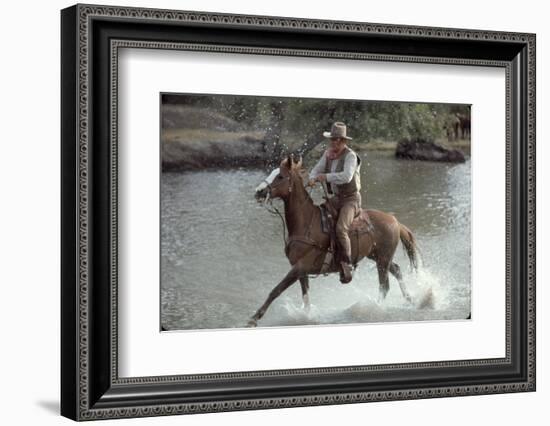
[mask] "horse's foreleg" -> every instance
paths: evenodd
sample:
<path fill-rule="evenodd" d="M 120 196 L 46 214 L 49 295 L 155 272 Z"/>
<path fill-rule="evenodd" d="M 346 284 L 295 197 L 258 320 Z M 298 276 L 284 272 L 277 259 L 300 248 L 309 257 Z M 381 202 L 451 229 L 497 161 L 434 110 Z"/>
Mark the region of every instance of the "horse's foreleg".
<path fill-rule="evenodd" d="M 309 288 L 309 278 L 306 274 L 306 276 L 304 276 L 299 279 L 300 281 L 302 293 L 303 302 L 303 306 L 306 311 L 309 312 L 310 308 L 310 304 L 308 292 Z"/>
<path fill-rule="evenodd" d="M 262 318 L 265 313 L 272 302 L 284 291 L 291 285 L 298 280 L 301 274 L 298 268 L 295 265 L 278 285 L 271 291 L 268 297 L 264 303 L 252 317 L 248 323 L 248 327 L 253 327 L 257 326 L 257 321 Z"/>
<path fill-rule="evenodd" d="M 408 302 L 412 304 L 412 299 L 407 289 L 401 273 L 400 268 L 396 263 L 392 262 L 391 261 L 389 268 L 389 272 L 398 280 L 402 294 L 407 301 Z"/>

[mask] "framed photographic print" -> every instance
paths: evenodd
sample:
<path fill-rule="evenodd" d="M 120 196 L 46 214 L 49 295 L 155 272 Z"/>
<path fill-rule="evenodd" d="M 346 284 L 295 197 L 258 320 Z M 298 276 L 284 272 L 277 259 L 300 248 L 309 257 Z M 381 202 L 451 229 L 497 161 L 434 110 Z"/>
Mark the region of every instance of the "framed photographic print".
<path fill-rule="evenodd" d="M 76 5 L 61 11 L 62 46 L 62 342 L 61 413 L 74 421 L 527 391 L 535 391 L 535 36 L 531 34 L 84 5 Z"/>

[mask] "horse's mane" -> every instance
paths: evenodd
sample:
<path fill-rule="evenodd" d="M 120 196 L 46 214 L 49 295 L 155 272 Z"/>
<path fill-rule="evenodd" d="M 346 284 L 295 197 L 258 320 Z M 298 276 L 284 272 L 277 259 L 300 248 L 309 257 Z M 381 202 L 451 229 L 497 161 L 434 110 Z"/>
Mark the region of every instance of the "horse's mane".
<path fill-rule="evenodd" d="M 303 167 L 298 170 L 295 169 L 291 171 L 291 174 L 299 179 L 304 193 L 307 201 L 308 199 L 312 204 L 316 206 L 316 205 L 309 193 L 305 187 L 304 182 L 304 178 L 302 177 L 302 173 L 303 173 L 307 174 L 307 170 Z"/>

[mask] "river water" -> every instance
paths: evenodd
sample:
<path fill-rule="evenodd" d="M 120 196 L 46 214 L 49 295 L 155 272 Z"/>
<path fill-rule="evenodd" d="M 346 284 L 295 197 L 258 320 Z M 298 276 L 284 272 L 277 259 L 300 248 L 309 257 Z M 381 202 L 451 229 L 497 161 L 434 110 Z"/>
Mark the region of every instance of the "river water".
<path fill-rule="evenodd" d="M 418 272 L 411 272 L 401 243 L 394 259 L 401 267 L 405 281 L 415 302 L 410 306 L 402 296 L 397 282 L 390 274 L 390 291 L 385 301 L 378 303 L 378 279 L 374 262 L 364 259 L 359 265 L 350 284 L 342 285 L 335 274 L 310 280 L 310 312 L 303 310 L 299 282 L 292 286 L 273 303 L 258 326 L 286 326 L 378 322 L 437 320 L 464 320 L 470 316 L 471 296 L 471 175 L 470 160 L 463 164 L 452 164 L 396 160 L 392 153 L 377 151 L 362 153 L 363 207 L 373 208 L 392 213 L 415 234 L 424 261 Z M 244 327 L 250 317 L 264 301 L 270 291 L 288 273 L 289 265 L 283 250 L 282 224 L 279 218 L 268 213 L 254 198 L 254 189 L 269 173 L 264 170 L 234 169 L 224 170 L 172 173 L 163 173 L 161 179 L 161 323 L 164 330 L 214 329 Z M 312 195 L 315 200 L 321 200 L 321 189 L 316 189 Z"/>

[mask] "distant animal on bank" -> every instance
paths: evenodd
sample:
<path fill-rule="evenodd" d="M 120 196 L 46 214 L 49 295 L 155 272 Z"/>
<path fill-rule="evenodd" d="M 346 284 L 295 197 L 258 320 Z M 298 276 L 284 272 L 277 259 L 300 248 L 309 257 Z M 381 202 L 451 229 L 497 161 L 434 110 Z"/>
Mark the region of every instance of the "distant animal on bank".
<path fill-rule="evenodd" d="M 445 129 L 448 141 L 453 141 L 458 140 L 460 132 L 460 122 L 459 118 L 455 115 L 451 115 L 448 119 L 443 127 Z"/>
<path fill-rule="evenodd" d="M 462 139 L 470 138 L 471 132 L 471 123 L 470 116 L 465 114 L 457 113 L 456 116 L 459 121 L 460 126 L 460 130 Z"/>

